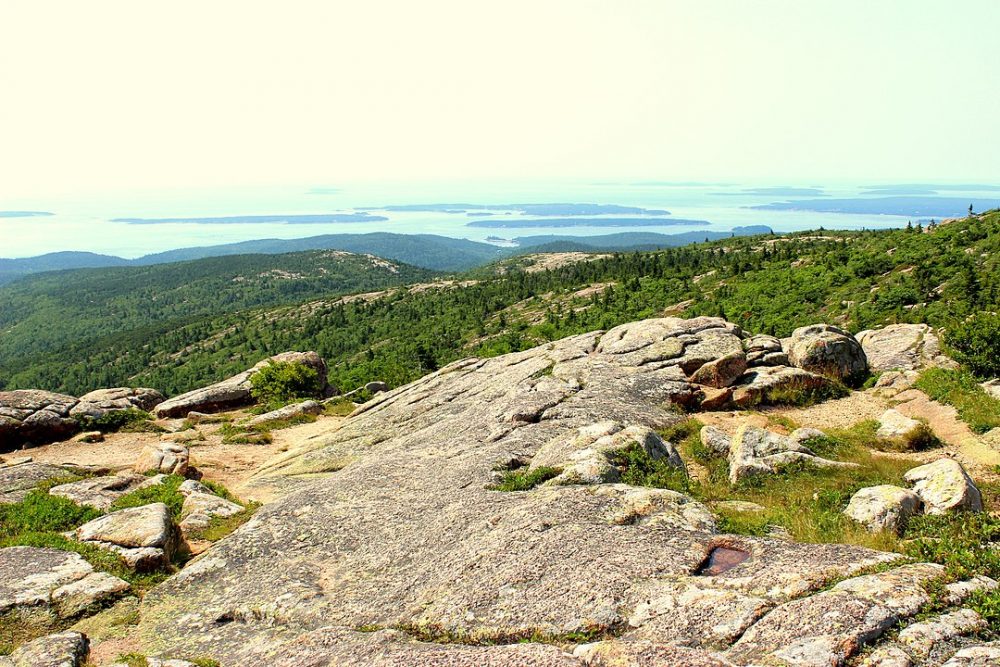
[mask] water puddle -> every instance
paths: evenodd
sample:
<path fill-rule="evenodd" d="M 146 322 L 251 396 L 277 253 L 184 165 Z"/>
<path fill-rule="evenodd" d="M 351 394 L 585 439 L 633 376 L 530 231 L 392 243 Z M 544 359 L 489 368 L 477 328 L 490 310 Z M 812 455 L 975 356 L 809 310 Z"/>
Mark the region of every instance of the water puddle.
<path fill-rule="evenodd" d="M 714 576 L 722 574 L 736 567 L 750 558 L 750 553 L 746 551 L 725 547 L 715 547 L 709 553 L 707 557 L 696 573 L 698 576 Z"/>

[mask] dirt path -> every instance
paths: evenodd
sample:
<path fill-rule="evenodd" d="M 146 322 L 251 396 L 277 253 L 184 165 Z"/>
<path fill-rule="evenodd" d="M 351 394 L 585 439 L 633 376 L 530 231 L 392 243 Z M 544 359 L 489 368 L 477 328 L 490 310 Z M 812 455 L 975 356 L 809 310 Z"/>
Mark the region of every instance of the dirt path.
<path fill-rule="evenodd" d="M 950 450 L 954 451 L 956 458 L 968 468 L 990 469 L 1000 464 L 1000 452 L 990 447 L 959 418 L 955 408 L 940 403 L 931 399 L 922 391 L 911 389 L 896 395 L 895 400 L 900 403 L 895 408 L 906 416 L 925 420 L 938 438 L 947 445 Z"/>
<path fill-rule="evenodd" d="M 859 422 L 867 420 L 876 420 L 890 405 L 885 399 L 875 396 L 868 392 L 852 392 L 849 396 L 801 408 L 774 406 L 763 407 L 754 411 L 741 410 L 733 411 L 703 412 L 694 416 L 704 423 L 714 425 L 731 432 L 735 430 L 739 425 L 748 421 L 753 425 L 781 432 L 787 432 L 793 425 L 822 429 L 837 428 L 847 428 Z"/>

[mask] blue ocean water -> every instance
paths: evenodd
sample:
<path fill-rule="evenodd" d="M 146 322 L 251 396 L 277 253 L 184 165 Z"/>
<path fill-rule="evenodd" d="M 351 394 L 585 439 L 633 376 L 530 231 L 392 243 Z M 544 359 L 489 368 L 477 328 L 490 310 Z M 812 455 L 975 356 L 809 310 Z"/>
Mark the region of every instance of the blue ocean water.
<path fill-rule="evenodd" d="M 126 193 L 109 196 L 44 198 L 14 200 L 0 199 L 0 211 L 47 211 L 54 215 L 34 217 L 0 217 L 0 257 L 24 257 L 64 250 L 89 251 L 131 258 L 172 249 L 266 238 L 298 238 L 323 234 L 372 232 L 427 233 L 477 240 L 546 234 L 591 235 L 628 231 L 675 233 L 699 229 L 726 231 L 738 226 L 765 225 L 778 232 L 820 228 L 847 229 L 900 227 L 922 218 L 918 215 L 840 213 L 812 210 L 758 210 L 750 207 L 775 203 L 909 194 L 958 198 L 1000 198 L 995 186 L 927 185 L 884 186 L 876 190 L 871 185 L 702 183 L 638 182 L 607 182 L 579 183 L 440 183 L 341 184 Z M 469 216 L 466 211 L 369 211 L 388 220 L 305 224 L 279 222 L 194 224 L 190 223 L 127 224 L 115 218 L 176 218 L 354 213 L 360 209 L 419 204 L 453 204 L 503 205 L 553 202 L 615 204 L 670 211 L 661 225 L 552 227 L 543 219 L 517 212 L 494 212 L 495 218 L 537 220 L 537 225 L 512 228 L 469 226 L 469 222 L 491 220 L 488 216 Z M 671 219 L 704 220 L 704 225 L 671 225 Z"/>

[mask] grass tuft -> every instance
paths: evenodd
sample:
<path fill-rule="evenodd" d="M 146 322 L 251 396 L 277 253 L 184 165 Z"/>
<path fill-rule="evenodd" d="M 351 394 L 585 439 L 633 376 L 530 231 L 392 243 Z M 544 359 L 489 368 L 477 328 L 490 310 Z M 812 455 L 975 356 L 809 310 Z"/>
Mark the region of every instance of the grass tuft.
<path fill-rule="evenodd" d="M 559 475 L 562 471 L 556 468 L 542 466 L 529 471 L 523 470 L 516 470 L 505 472 L 497 484 L 487 487 L 491 490 L 506 492 L 522 491 L 531 489 Z"/>

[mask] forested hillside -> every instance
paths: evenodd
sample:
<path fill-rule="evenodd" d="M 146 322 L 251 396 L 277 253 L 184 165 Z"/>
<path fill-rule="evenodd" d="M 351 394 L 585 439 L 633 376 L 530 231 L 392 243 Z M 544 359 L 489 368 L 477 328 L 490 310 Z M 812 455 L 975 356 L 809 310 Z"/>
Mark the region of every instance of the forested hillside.
<path fill-rule="evenodd" d="M 975 311 L 1000 309 L 1000 211 L 933 227 L 864 232 L 812 232 L 780 237 L 772 235 L 731 239 L 654 252 L 624 253 L 535 272 L 520 270 L 523 260 L 505 260 L 504 271 L 476 271 L 474 283 L 441 283 L 436 288 L 392 289 L 381 295 L 349 300 L 311 294 L 311 288 L 275 278 L 215 298 L 228 306 L 192 309 L 191 302 L 176 301 L 172 324 L 115 334 L 115 307 L 88 310 L 86 300 L 102 286 L 65 286 L 62 298 L 44 297 L 46 287 L 60 294 L 59 281 L 5 290 L 0 297 L 4 335 L 0 342 L 0 375 L 10 387 L 40 387 L 75 392 L 117 384 L 145 385 L 173 394 L 225 376 L 271 354 L 290 349 L 314 349 L 331 361 L 331 380 L 345 390 L 377 378 L 397 385 L 463 356 L 500 354 L 577 333 L 662 314 L 721 315 L 752 331 L 786 335 L 797 326 L 820 321 L 835 322 L 855 331 L 889 322 L 924 322 L 949 328 Z M 247 260 L 259 275 L 275 268 L 259 257 Z M 72 309 L 73 336 L 64 331 L 66 307 Z M 289 303 L 298 295 L 300 304 L 270 308 L 277 299 Z M 82 334 L 92 327 L 103 328 L 104 336 Z M 42 330 L 51 321 L 59 335 Z M 291 254 L 280 262 L 299 261 Z M 139 308 L 141 296 L 128 307 Z"/>

